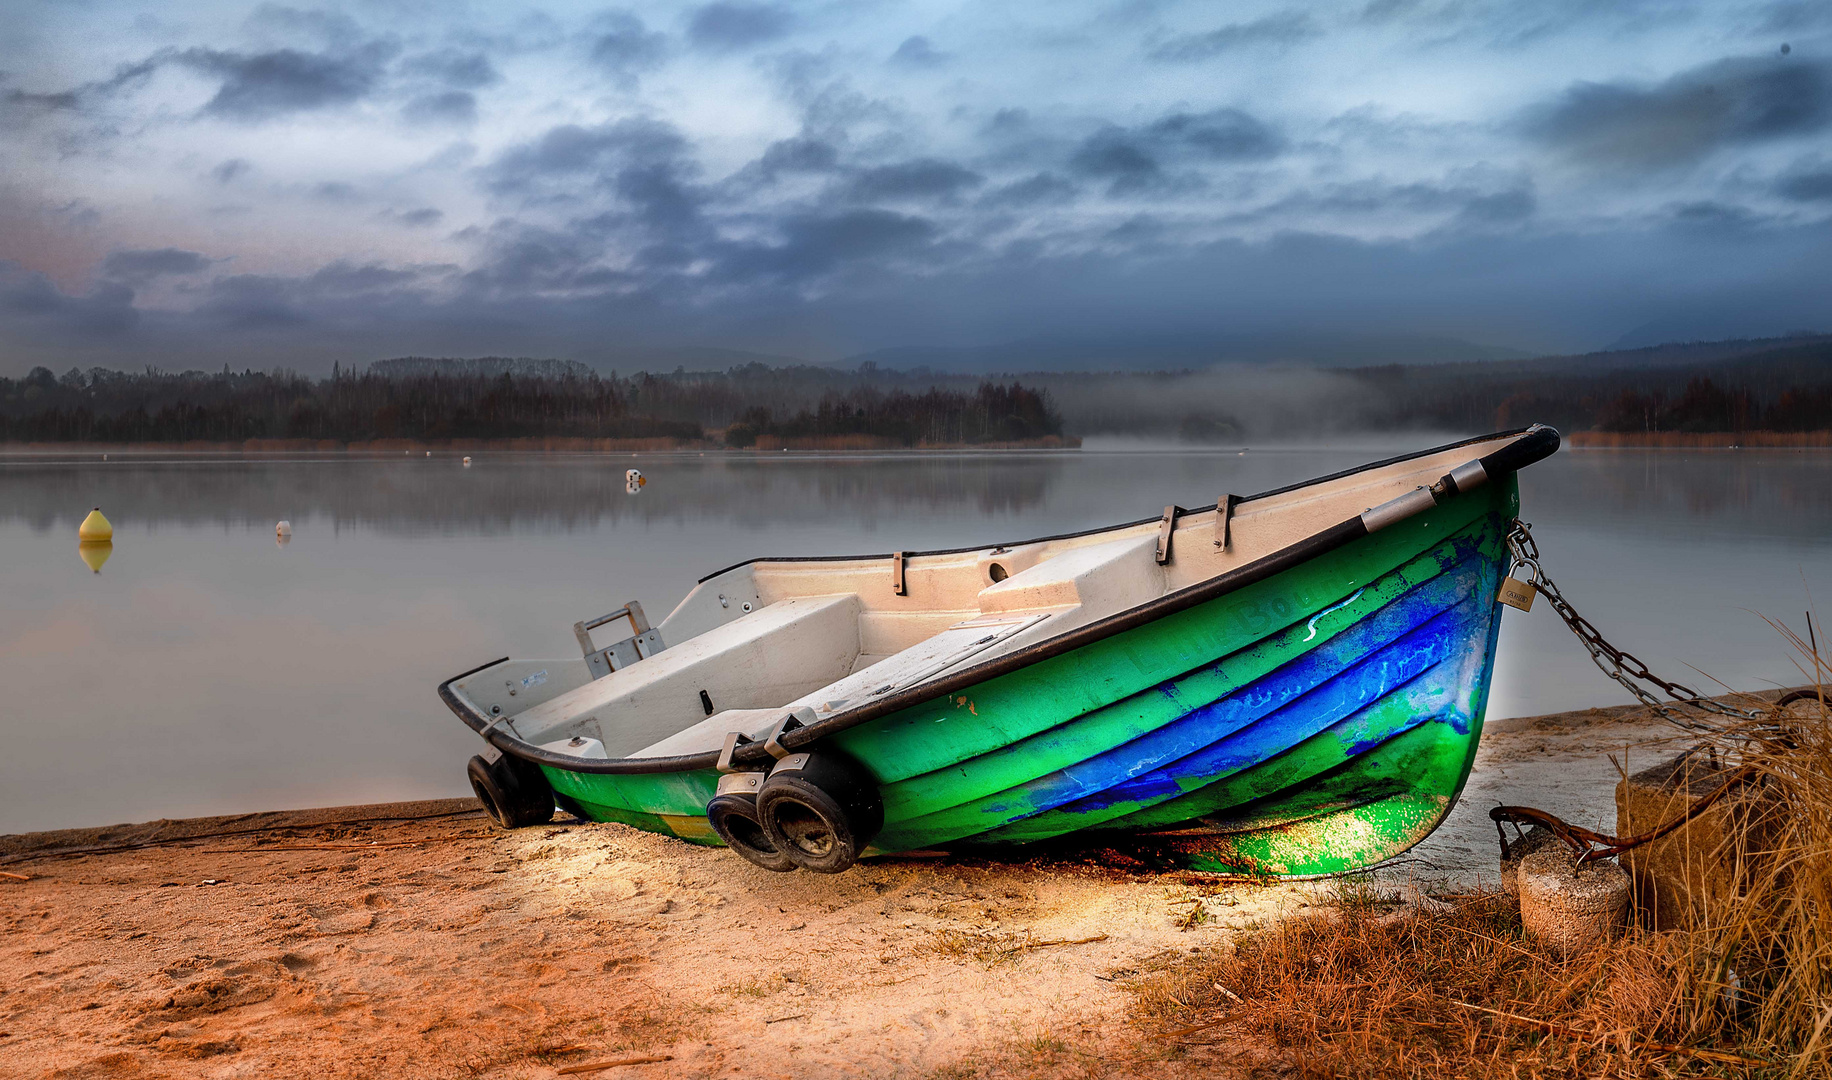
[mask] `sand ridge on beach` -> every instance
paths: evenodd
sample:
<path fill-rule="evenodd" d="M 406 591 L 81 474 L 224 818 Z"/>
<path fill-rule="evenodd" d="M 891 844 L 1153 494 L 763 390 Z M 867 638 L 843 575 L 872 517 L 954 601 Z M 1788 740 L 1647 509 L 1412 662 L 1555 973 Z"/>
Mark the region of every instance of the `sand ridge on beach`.
<path fill-rule="evenodd" d="M 512 833 L 494 829 L 469 799 L 266 814 L 0 837 L 0 868 L 32 879 L 0 881 L 0 1077 L 243 1077 L 291 1071 L 324 1076 L 539 1078 L 573 1065 L 653 1057 L 588 1075 L 620 1077 L 1233 1075 L 1260 1060 L 1256 1047 L 1170 1045 L 1133 1021 L 1129 980 L 1328 898 L 1330 883 L 1228 884 L 1099 849 L 1012 862 L 956 857 L 873 859 L 842 875 L 769 874 L 729 854 L 620 826 L 557 821 Z M 1485 810 L 1499 801 L 1534 803 L 1579 823 L 1613 825 L 1614 752 L 1631 770 L 1668 753 L 1673 732 L 1636 709 L 1602 709 L 1493 723 L 1485 734 L 1472 780 L 1451 820 L 1386 875 L 1423 880 L 1494 875 L 1496 840 Z M 148 843 L 152 845 L 74 856 L 72 850 Z"/>

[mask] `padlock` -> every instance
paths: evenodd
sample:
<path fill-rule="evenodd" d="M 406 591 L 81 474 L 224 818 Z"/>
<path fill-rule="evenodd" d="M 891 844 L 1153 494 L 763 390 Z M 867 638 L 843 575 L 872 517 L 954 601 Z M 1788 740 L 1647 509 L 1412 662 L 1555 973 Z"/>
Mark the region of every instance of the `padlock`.
<path fill-rule="evenodd" d="M 1521 581 L 1511 576 L 1503 579 L 1497 599 L 1499 602 L 1525 612 L 1530 611 L 1536 595 L 1536 588 L 1532 583 Z"/>

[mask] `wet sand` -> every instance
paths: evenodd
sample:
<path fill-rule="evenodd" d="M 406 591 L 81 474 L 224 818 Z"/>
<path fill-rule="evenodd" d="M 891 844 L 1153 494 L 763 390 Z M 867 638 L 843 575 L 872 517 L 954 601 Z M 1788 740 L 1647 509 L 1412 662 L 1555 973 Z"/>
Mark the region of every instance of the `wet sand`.
<path fill-rule="evenodd" d="M 612 825 L 557 822 L 508 834 L 492 827 L 469 799 L 249 815 L 0 837 L 0 869 L 31 880 L 0 879 L 0 1077 L 231 1077 L 276 1075 L 548 1078 L 571 1066 L 651 1057 L 584 1075 L 613 1077 L 1064 1076 L 1244 1075 L 1253 1047 L 1174 1048 L 1132 1021 L 1127 980 L 1332 896 L 1331 883 L 1227 884 L 1101 850 L 1010 864 L 954 857 L 873 859 L 840 876 L 765 873 L 727 853 Z M 1537 805 L 1580 823 L 1613 827 L 1614 754 L 1632 771 L 1671 751 L 1671 729 L 1625 707 L 1492 723 L 1462 802 L 1442 829 L 1383 874 L 1394 885 L 1424 890 L 1445 879 L 1495 878 L 1496 842 L 1486 809 L 1500 801 Z"/>

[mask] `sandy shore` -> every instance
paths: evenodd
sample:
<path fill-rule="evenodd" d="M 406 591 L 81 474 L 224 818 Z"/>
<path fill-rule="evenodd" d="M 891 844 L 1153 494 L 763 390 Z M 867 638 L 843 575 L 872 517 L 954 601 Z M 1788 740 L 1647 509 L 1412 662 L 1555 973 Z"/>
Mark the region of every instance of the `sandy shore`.
<path fill-rule="evenodd" d="M 1127 980 L 1331 896 L 1332 884 L 1224 885 L 1101 850 L 1016 864 L 952 858 L 874 859 L 839 877 L 765 873 L 728 854 L 612 825 L 570 822 L 507 833 L 494 829 L 468 799 L 252 815 L 0 837 L 0 868 L 31 880 L 0 879 L 0 1077 L 159 1077 L 329 1076 L 547 1078 L 570 1066 L 650 1057 L 585 1075 L 613 1077 L 910 1077 L 1243 1075 L 1253 1047 L 1170 1047 L 1133 1022 Z M 1633 709 L 1600 709 L 1491 724 L 1465 797 L 1448 823 L 1386 876 L 1415 884 L 1493 875 L 1497 845 L 1485 811 L 1499 801 L 1534 804 L 1585 824 L 1613 826 L 1614 753 L 1631 771 L 1670 751 L 1670 730 Z"/>

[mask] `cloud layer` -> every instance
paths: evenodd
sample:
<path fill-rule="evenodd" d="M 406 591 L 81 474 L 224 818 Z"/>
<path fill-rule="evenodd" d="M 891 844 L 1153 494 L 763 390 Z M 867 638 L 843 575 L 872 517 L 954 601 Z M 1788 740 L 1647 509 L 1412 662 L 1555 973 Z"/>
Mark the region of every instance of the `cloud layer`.
<path fill-rule="evenodd" d="M 715 345 L 828 359 L 908 343 L 968 345 L 1030 336 L 1272 333 L 1297 330 L 1445 335 L 1525 349 L 1595 348 L 1638 326 L 1727 335 L 1832 326 L 1832 300 L 1814 284 L 1832 270 L 1832 18 L 1801 4 L 1689 9 L 1382 0 L 1322 7 L 1107 3 L 849 9 L 721 0 L 699 6 L 451 8 L 410 17 L 367 6 L 209 5 L 179 17 L 143 0 L 84 8 L 27 0 L 0 20 L 0 232 L 0 374 L 37 363 L 285 363 L 313 370 L 399 352 L 545 353 L 592 361 L 647 345 Z"/>

